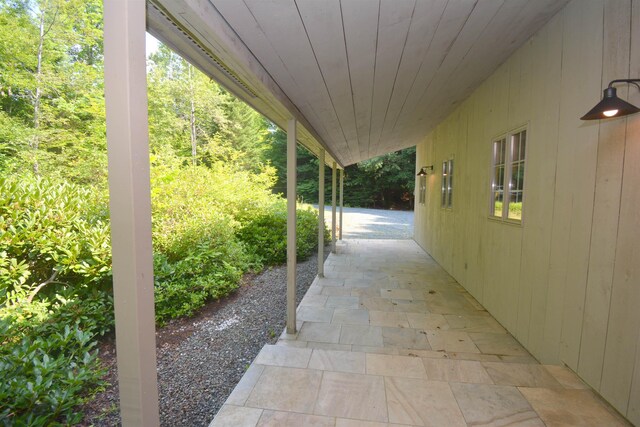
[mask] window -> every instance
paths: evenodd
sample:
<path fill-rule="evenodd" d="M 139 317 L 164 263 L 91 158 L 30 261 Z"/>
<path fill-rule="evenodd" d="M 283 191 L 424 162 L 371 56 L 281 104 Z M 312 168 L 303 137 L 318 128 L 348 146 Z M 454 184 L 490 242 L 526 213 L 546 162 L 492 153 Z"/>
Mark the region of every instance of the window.
<path fill-rule="evenodd" d="M 419 178 L 419 203 L 421 204 L 425 204 L 426 186 L 426 176 L 424 175 L 420 175 Z"/>
<path fill-rule="evenodd" d="M 526 135 L 526 129 L 510 133 L 495 140 L 492 145 L 492 171 L 490 216 L 504 220 L 521 221 L 524 195 L 524 186 Z"/>
<path fill-rule="evenodd" d="M 444 208 L 452 208 L 453 184 L 453 167 L 454 163 L 452 158 L 443 162 L 442 167 L 442 177 L 441 181 L 442 185 L 441 194 L 441 206 Z"/>
<path fill-rule="evenodd" d="M 506 137 L 493 142 L 493 168 L 491 192 L 492 208 L 491 215 L 497 217 L 502 217 L 502 213 L 504 194 L 505 157 Z"/>
<path fill-rule="evenodd" d="M 452 158 L 448 162 L 448 170 L 449 168 L 448 177 L 448 184 L 447 189 L 448 193 L 447 202 L 447 207 L 450 208 L 452 207 L 453 185 L 454 166 L 454 162 Z"/>

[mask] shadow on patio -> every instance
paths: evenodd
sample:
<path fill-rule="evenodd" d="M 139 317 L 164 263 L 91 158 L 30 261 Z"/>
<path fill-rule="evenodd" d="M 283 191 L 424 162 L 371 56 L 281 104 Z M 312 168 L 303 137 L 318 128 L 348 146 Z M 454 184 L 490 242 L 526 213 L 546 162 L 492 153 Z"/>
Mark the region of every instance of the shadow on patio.
<path fill-rule="evenodd" d="M 277 344 L 264 347 L 210 426 L 380 426 L 393 425 L 446 426 L 484 425 L 628 425 L 566 367 L 541 365 L 472 297 L 412 240 L 348 240 L 340 243 L 337 254 L 331 254 L 325 265 L 325 279 L 316 279 L 298 308 L 298 334 L 283 334 Z"/>

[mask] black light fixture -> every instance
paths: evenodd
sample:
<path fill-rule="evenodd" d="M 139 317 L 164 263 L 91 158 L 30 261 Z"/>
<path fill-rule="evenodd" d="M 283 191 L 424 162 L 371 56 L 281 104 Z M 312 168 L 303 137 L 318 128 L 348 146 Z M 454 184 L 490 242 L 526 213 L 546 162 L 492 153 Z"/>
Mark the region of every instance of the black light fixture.
<path fill-rule="evenodd" d="M 426 166 L 422 167 L 420 171 L 418 172 L 416 176 L 426 176 L 428 173 L 433 172 L 433 165 L 429 165 L 431 166 Z"/>
<path fill-rule="evenodd" d="M 612 86 L 617 83 L 626 83 L 636 85 L 640 90 L 640 86 L 638 83 L 640 79 L 618 79 L 610 82 L 608 86 L 604 91 L 603 99 L 594 107 L 581 118 L 581 120 L 597 120 L 624 116 L 640 112 L 640 108 L 637 107 L 617 97 L 616 92 L 616 88 Z"/>

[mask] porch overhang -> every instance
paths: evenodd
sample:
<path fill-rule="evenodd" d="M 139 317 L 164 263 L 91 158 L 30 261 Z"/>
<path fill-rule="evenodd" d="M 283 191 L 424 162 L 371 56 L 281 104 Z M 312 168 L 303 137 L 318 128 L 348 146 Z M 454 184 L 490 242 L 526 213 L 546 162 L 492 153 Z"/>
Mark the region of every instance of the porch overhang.
<path fill-rule="evenodd" d="M 443 0 L 318 1 L 306 0 L 147 0 L 147 26 L 149 32 L 283 129 L 289 118 L 295 118 L 299 124 L 298 141 L 318 156 L 322 147 L 326 150 L 326 164 L 342 167 L 383 154 L 416 145 L 505 60 L 566 4 L 568 0 L 449 1 Z"/>
<path fill-rule="evenodd" d="M 251 106 L 285 131 L 288 120 L 293 117 L 298 121 L 298 142 L 319 158 L 322 149 L 326 150 L 326 165 L 331 166 L 334 161 L 343 166 L 331 149 L 323 143 L 322 139 L 304 115 L 282 90 L 244 44 L 213 5 L 208 2 L 173 0 L 169 1 L 149 0 L 147 4 L 147 31 L 236 96 Z"/>

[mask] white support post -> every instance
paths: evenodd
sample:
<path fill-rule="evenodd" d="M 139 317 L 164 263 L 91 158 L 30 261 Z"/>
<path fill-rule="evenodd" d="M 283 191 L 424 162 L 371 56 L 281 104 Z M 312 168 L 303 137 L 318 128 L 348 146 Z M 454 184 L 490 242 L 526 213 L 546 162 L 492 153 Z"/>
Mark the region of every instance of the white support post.
<path fill-rule="evenodd" d="M 344 169 L 340 169 L 340 195 L 339 199 L 340 203 L 339 218 L 339 240 L 342 240 L 343 226 L 343 200 L 344 178 Z"/>
<path fill-rule="evenodd" d="M 150 168 L 149 160 L 145 38 L 146 18 L 146 5 L 144 0 L 106 0 L 104 4 L 104 51 L 105 91 L 111 230 L 117 361 L 122 426 L 158 426 L 159 422 L 156 357 L 152 245 L 151 232 Z"/>
<path fill-rule="evenodd" d="M 296 120 L 291 118 L 288 122 L 287 137 L 287 210 L 288 214 L 287 219 L 287 334 L 296 334 L 296 226 L 296 156 Z"/>
<path fill-rule="evenodd" d="M 337 190 L 336 192 L 337 182 L 337 165 L 334 160 L 332 167 L 332 252 L 336 253 L 336 196 Z"/>
<path fill-rule="evenodd" d="M 319 182 L 318 205 L 318 278 L 324 278 L 324 232 L 325 226 L 324 222 L 325 188 L 324 184 L 325 178 L 325 150 L 321 149 L 319 157 Z"/>

